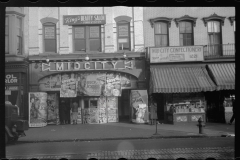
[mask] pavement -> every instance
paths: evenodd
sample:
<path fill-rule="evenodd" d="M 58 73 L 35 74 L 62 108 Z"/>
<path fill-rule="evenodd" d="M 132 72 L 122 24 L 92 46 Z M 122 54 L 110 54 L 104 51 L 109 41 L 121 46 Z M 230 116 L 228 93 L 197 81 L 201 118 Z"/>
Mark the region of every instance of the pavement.
<path fill-rule="evenodd" d="M 235 136 L 235 124 L 230 125 L 222 123 L 206 123 L 203 129 L 203 134 L 199 134 L 199 129 L 196 123 L 191 123 L 187 124 L 183 123 L 177 124 L 158 124 L 156 129 L 156 125 L 143 124 L 125 123 L 119 123 L 93 124 L 81 124 L 73 125 L 69 124 L 65 125 L 48 125 L 44 127 L 34 128 L 29 128 L 29 130 L 25 131 L 26 135 L 25 137 L 20 137 L 17 143 L 26 143 L 49 142 L 53 142 L 76 141 L 96 141 L 109 140 L 132 139 L 138 139 L 161 138 L 196 138 L 203 137 L 201 138 L 210 137 L 222 137 Z"/>

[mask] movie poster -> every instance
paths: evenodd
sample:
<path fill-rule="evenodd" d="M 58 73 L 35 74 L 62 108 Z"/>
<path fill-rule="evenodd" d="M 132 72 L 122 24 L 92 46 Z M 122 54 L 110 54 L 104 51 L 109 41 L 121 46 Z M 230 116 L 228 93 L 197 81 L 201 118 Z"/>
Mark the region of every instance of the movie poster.
<path fill-rule="evenodd" d="M 78 107 L 78 111 L 77 120 L 77 124 L 81 124 L 82 123 L 82 119 L 81 115 L 82 117 L 81 112 L 81 107 Z"/>
<path fill-rule="evenodd" d="M 105 89 L 104 96 L 121 96 L 121 78 L 119 74 L 113 73 L 109 73 L 111 74 L 106 74 L 106 78 Z"/>
<path fill-rule="evenodd" d="M 79 73 L 77 76 L 77 88 L 79 95 L 84 94 L 82 95 L 91 96 L 99 96 L 103 94 L 105 81 L 106 77 L 106 74 L 95 74 Z"/>
<path fill-rule="evenodd" d="M 50 88 L 50 77 L 48 76 L 49 77 L 45 77 L 39 80 L 39 89 L 42 91 L 48 91 Z"/>
<path fill-rule="evenodd" d="M 56 93 L 51 93 L 47 94 L 47 123 L 50 124 L 59 124 L 59 110 L 58 97 Z"/>
<path fill-rule="evenodd" d="M 121 75 L 121 88 L 131 88 L 131 79 L 130 75 L 124 74 L 126 75 Z"/>
<path fill-rule="evenodd" d="M 116 97 L 107 97 L 107 104 L 106 102 L 107 108 L 107 118 L 108 118 L 107 122 L 118 122 L 118 109 L 117 102 L 118 98 Z"/>
<path fill-rule="evenodd" d="M 147 90 L 132 90 L 131 93 L 131 98 L 130 96 L 132 111 L 132 122 L 137 123 L 147 123 L 149 121 L 148 104 L 148 99 Z"/>
<path fill-rule="evenodd" d="M 57 74 L 55 75 L 51 75 L 50 82 L 50 86 L 51 90 L 55 90 L 59 91 L 61 88 L 61 74 Z"/>
<path fill-rule="evenodd" d="M 41 92 L 29 92 L 29 127 L 42 127 L 47 125 L 47 93 Z"/>
<path fill-rule="evenodd" d="M 61 78 L 61 82 L 60 97 L 75 97 L 77 96 L 76 83 L 77 83 L 76 78 L 74 73 L 68 74 L 64 73 L 66 74 L 62 74 Z"/>
<path fill-rule="evenodd" d="M 106 107 L 106 97 L 102 96 L 98 99 L 99 116 L 98 119 L 100 124 L 103 123 L 107 123 L 107 115 L 106 110 L 107 112 Z"/>

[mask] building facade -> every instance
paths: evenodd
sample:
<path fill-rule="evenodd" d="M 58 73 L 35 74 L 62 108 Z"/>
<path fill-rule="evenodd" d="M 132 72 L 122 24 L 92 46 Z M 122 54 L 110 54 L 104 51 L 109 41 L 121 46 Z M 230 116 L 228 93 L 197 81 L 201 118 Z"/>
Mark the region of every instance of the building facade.
<path fill-rule="evenodd" d="M 19 114 L 22 119 L 27 119 L 27 108 L 24 107 L 27 106 L 28 81 L 28 67 L 27 54 L 24 45 L 25 36 L 24 34 L 25 28 L 23 28 L 27 25 L 25 20 L 26 18 L 26 10 L 22 7 L 6 7 L 5 24 L 5 101 L 9 102 L 13 105 L 17 105 L 19 109 Z"/>
<path fill-rule="evenodd" d="M 225 122 L 224 113 L 224 107 L 229 101 L 230 96 L 234 96 L 235 86 L 235 7 L 144 7 L 143 11 L 144 23 L 144 41 L 147 49 L 149 69 L 149 91 L 151 95 L 158 103 L 158 117 L 159 121 L 172 123 L 185 122 L 196 122 L 200 117 L 205 121 L 212 122 Z"/>
<path fill-rule="evenodd" d="M 69 115 L 71 111 L 70 107 L 75 100 L 79 106 L 78 113 L 78 123 L 101 123 L 125 121 L 131 121 L 133 110 L 130 104 L 130 96 L 131 90 L 147 90 L 147 80 L 145 72 L 145 58 L 143 32 L 143 7 L 120 7 L 32 7 L 26 8 L 28 13 L 27 38 L 26 46 L 29 63 L 29 116 L 30 126 L 34 127 L 53 123 L 57 124 L 61 123 L 70 123 L 71 119 Z M 42 106 L 37 118 L 48 119 L 40 122 L 34 118 L 34 111 L 39 102 L 37 101 L 42 101 Z M 67 111 L 63 111 L 64 105 L 67 106 Z"/>

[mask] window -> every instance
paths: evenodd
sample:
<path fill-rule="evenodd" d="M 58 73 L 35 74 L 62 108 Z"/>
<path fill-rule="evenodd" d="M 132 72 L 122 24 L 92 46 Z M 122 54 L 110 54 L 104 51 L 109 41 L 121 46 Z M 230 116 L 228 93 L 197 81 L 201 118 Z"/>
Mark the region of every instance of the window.
<path fill-rule="evenodd" d="M 7 15 L 5 18 L 5 54 L 9 54 L 9 18 Z"/>
<path fill-rule="evenodd" d="M 23 37 L 22 30 L 22 19 L 19 17 L 17 17 L 17 26 L 16 24 L 17 30 L 17 53 L 18 55 L 22 55 L 22 44 L 23 46 L 22 41 L 22 35 Z"/>
<path fill-rule="evenodd" d="M 214 55 L 221 55 L 221 31 L 220 22 L 218 21 L 210 21 L 208 22 L 207 23 L 208 37 L 208 41 L 210 49 L 210 53 Z"/>
<path fill-rule="evenodd" d="M 92 51 L 101 52 L 101 34 L 100 29 L 101 29 L 100 25 L 94 26 L 95 25 L 91 26 L 73 26 L 73 42 L 74 40 L 73 47 L 75 52 L 83 52 Z"/>
<path fill-rule="evenodd" d="M 117 22 L 117 29 L 118 43 L 117 41 L 118 45 L 118 50 L 129 50 L 129 51 L 131 50 L 130 39 L 130 27 L 129 22 L 125 21 L 121 21 Z"/>
<path fill-rule="evenodd" d="M 54 23 L 46 22 L 48 23 L 44 23 L 43 26 L 43 36 L 44 42 L 43 44 L 44 48 L 44 52 L 51 52 L 55 53 L 57 52 L 56 49 L 57 49 L 56 44 L 57 46 L 56 41 L 56 25 Z"/>
<path fill-rule="evenodd" d="M 180 46 L 189 46 L 193 45 L 193 29 L 192 24 L 193 23 L 184 21 L 179 23 L 180 37 Z"/>
<path fill-rule="evenodd" d="M 168 43 L 168 24 L 163 22 L 157 22 L 154 24 L 155 40 L 155 46 L 157 47 L 162 46 L 166 46 L 170 45 Z"/>

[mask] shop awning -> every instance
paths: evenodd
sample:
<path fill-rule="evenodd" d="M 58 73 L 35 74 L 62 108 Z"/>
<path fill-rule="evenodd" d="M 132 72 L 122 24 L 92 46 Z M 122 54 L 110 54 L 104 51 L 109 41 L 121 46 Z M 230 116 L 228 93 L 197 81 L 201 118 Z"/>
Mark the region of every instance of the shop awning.
<path fill-rule="evenodd" d="M 182 67 L 177 66 L 173 67 L 169 67 L 155 66 L 150 68 L 151 73 L 150 80 L 150 92 L 155 93 L 181 93 L 192 92 L 211 91 L 216 90 L 216 86 L 213 82 L 209 76 L 205 66 Z"/>
<path fill-rule="evenodd" d="M 215 81 L 217 85 L 217 89 L 220 90 L 226 90 L 235 89 L 235 63 L 225 63 L 223 64 L 212 64 L 208 65 L 210 71 L 213 77 L 214 82 Z"/>

